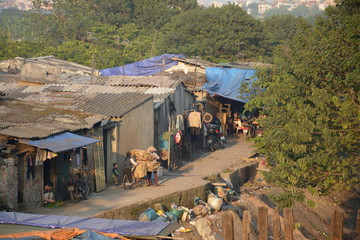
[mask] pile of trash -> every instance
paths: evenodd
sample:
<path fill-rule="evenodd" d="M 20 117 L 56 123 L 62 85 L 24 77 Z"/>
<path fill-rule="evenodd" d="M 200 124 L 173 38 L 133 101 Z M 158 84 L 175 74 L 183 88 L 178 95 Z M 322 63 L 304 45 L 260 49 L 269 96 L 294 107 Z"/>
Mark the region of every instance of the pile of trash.
<path fill-rule="evenodd" d="M 189 208 L 173 203 L 171 205 L 171 209 L 167 209 L 163 204 L 159 203 L 155 204 L 153 208 L 149 208 L 139 214 L 138 221 L 154 221 L 176 223 L 182 223 L 182 227 L 177 230 L 181 233 L 190 232 L 196 229 L 197 233 L 204 239 L 219 239 L 213 237 L 217 234 L 210 230 L 212 221 L 217 221 L 217 212 L 224 210 L 231 210 L 237 213 L 239 209 L 230 202 L 239 200 L 239 194 L 232 190 L 230 186 L 226 183 L 213 183 L 213 191 L 209 191 L 206 200 L 203 200 L 197 197 L 194 198 L 194 208 Z M 210 229 L 209 232 L 205 229 Z"/>

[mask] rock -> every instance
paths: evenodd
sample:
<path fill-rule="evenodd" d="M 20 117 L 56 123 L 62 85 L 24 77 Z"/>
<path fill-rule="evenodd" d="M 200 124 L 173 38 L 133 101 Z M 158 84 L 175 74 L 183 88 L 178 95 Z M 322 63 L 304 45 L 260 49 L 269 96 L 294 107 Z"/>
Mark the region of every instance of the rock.
<path fill-rule="evenodd" d="M 196 220 L 195 225 L 198 232 L 202 237 L 203 239 L 207 239 L 212 235 L 212 231 L 210 227 L 206 218 L 198 218 L 200 219 Z"/>
<path fill-rule="evenodd" d="M 164 207 L 165 206 L 160 203 L 156 203 L 155 205 L 154 203 L 154 209 L 155 211 L 159 211 L 166 212 Z"/>

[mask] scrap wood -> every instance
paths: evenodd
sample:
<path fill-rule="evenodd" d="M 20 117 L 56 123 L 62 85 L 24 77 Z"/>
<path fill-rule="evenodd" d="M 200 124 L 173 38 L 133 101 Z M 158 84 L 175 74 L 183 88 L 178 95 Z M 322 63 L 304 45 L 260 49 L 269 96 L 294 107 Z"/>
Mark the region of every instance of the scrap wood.
<path fill-rule="evenodd" d="M 212 185 L 217 186 L 227 186 L 227 183 L 212 183 Z"/>

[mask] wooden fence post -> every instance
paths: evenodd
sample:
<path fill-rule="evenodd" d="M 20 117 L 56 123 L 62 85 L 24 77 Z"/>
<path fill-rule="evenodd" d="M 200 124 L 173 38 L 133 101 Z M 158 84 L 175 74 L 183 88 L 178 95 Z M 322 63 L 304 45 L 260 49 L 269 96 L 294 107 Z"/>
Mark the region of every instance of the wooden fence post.
<path fill-rule="evenodd" d="M 242 233 L 242 240 L 249 240 L 250 238 L 250 230 L 251 218 L 251 214 L 249 210 L 245 210 L 243 213 L 243 219 L 242 224 L 243 222 Z"/>
<path fill-rule="evenodd" d="M 258 210 L 258 226 L 259 236 L 259 240 L 267 240 L 268 230 L 268 209 L 265 207 L 259 207 Z"/>
<path fill-rule="evenodd" d="M 335 210 L 332 212 L 331 225 L 331 239 L 334 240 L 342 240 L 343 238 L 343 212 L 342 212 Z"/>
<path fill-rule="evenodd" d="M 280 240 L 281 238 L 281 229 L 280 216 L 278 210 L 279 209 L 274 209 L 273 212 L 273 239 L 276 240 Z"/>
<path fill-rule="evenodd" d="M 357 213 L 357 217 L 356 228 L 356 239 L 359 240 L 360 240 L 360 208 Z"/>
<path fill-rule="evenodd" d="M 223 224 L 224 240 L 234 240 L 234 225 L 233 216 L 231 212 L 228 212 L 223 215 Z"/>
<path fill-rule="evenodd" d="M 294 221 L 293 214 L 293 209 L 287 208 L 285 208 L 284 211 L 284 219 L 284 236 L 285 240 L 292 240 L 293 238 Z"/>

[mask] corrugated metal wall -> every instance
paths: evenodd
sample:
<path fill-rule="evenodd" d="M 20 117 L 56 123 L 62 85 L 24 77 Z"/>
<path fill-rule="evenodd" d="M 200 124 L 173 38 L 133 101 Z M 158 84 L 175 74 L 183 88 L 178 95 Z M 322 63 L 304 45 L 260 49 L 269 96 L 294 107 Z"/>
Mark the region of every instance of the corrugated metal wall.
<path fill-rule="evenodd" d="M 117 149 L 119 149 L 115 153 L 116 161 L 119 165 L 121 172 L 123 168 L 123 162 L 126 156 L 126 152 L 134 149 L 145 149 L 154 144 L 154 106 L 153 99 L 150 99 L 128 113 L 123 116 L 123 120 L 120 125 L 118 134 Z"/>

